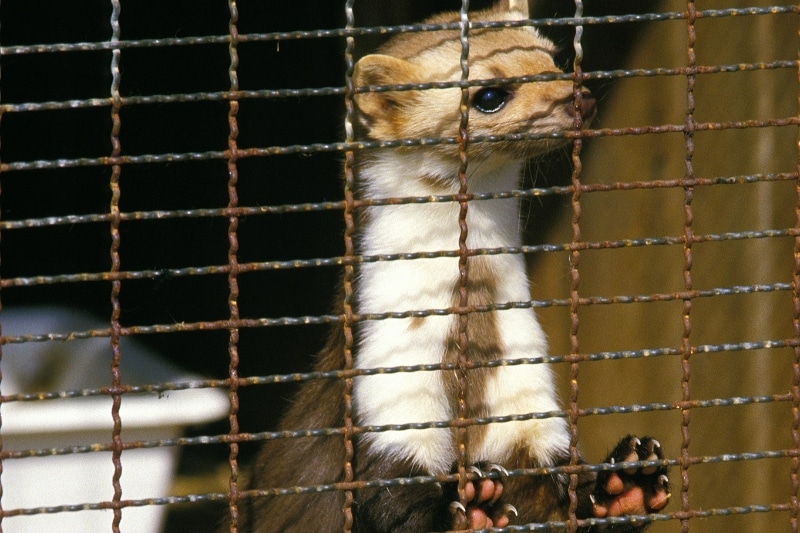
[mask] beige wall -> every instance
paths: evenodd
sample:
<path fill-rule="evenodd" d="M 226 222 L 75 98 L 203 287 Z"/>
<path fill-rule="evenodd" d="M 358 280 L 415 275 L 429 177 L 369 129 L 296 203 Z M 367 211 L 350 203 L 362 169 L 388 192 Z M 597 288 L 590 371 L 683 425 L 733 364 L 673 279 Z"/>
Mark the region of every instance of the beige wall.
<path fill-rule="evenodd" d="M 595 241 L 683 235 L 684 228 L 683 188 L 584 193 L 580 223 L 583 241 Z M 696 122 L 794 117 L 798 114 L 797 70 L 793 69 L 698 75 L 695 88 Z M 681 245 L 587 251 L 580 254 L 580 296 L 668 294 L 684 289 L 684 251 Z M 693 204 L 695 235 L 795 227 L 797 198 L 794 181 L 696 187 Z M 581 353 L 648 348 L 681 348 L 683 301 L 668 302 L 585 306 L 579 310 L 579 340 Z M 791 338 L 793 307 L 790 291 L 693 299 L 691 309 L 691 344 L 698 345 Z M 797 127 L 771 127 L 702 132 L 694 135 L 694 176 L 702 178 L 797 171 Z M 695 456 L 791 448 L 791 405 L 784 402 L 691 410 L 689 454 Z M 797 59 L 797 15 L 766 15 L 706 19 L 697 21 L 697 64 L 709 65 Z M 685 175 L 686 144 L 682 133 L 597 138 L 588 142 L 582 156 L 584 183 L 599 183 L 679 179 Z M 793 350 L 784 348 L 692 355 L 689 386 L 693 400 L 788 393 L 791 386 Z M 694 290 L 757 284 L 790 283 L 794 266 L 792 237 L 694 244 L 691 276 Z M 581 407 L 680 401 L 682 370 L 680 355 L 635 360 L 581 363 L 579 379 Z M 789 459 L 764 460 L 695 466 L 689 469 L 689 502 L 692 510 L 788 502 L 790 491 Z M 661 76 L 614 81 L 610 96 L 600 103 L 601 113 L 595 127 L 606 128 L 684 123 L 687 109 L 686 76 Z M 586 417 L 579 422 L 581 444 L 589 460 L 600 460 L 615 437 L 628 432 L 655 434 L 673 458 L 681 456 L 681 412 L 673 411 Z M 650 23 L 636 43 L 626 68 L 678 67 L 686 65 L 686 21 Z M 532 258 L 535 299 L 568 297 L 570 275 L 567 253 L 551 253 Z M 690 532 L 757 532 L 789 531 L 788 513 L 758 513 L 740 517 L 690 521 Z M 569 319 L 566 307 L 539 310 L 555 354 L 569 353 Z M 570 212 L 566 209 L 547 241 L 555 244 L 571 241 Z M 711 0 L 698 3 L 698 10 L 769 4 L 755 0 Z M 677 512 L 681 507 L 679 470 L 672 469 L 675 496 L 668 510 Z M 685 2 L 665 0 L 660 11 L 685 11 Z M 680 531 L 679 521 L 655 525 L 653 531 Z"/>

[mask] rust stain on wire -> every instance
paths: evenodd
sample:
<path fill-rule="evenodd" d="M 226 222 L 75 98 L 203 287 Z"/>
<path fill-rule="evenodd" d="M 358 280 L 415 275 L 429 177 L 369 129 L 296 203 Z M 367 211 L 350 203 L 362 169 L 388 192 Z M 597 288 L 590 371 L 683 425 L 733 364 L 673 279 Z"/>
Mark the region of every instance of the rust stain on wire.
<path fill-rule="evenodd" d="M 228 241 L 228 299 L 229 319 L 234 324 L 240 317 L 238 301 L 239 295 L 238 276 L 240 271 L 238 257 L 239 244 L 237 232 L 240 218 L 233 214 L 229 216 L 227 233 Z M 235 439 L 240 434 L 238 417 L 239 403 L 238 389 L 239 363 L 239 328 L 232 326 L 229 330 L 228 350 L 229 362 L 228 396 L 230 405 L 228 418 L 230 427 L 229 435 Z M 227 188 L 229 209 L 238 208 L 238 145 L 237 141 L 239 132 L 237 116 L 239 109 L 239 101 L 230 99 L 228 114 L 228 155 L 227 161 L 228 181 Z M 229 500 L 230 532 L 237 533 L 239 524 L 239 469 L 238 460 L 239 450 L 238 441 L 234 440 L 229 443 L 228 461 L 230 470 L 229 483 Z M 230 62 L 228 71 L 231 91 L 235 93 L 239 89 L 238 73 L 237 69 L 239 64 L 238 49 L 239 36 L 237 27 L 239 16 L 236 0 L 229 0 L 229 36 L 228 45 Z"/>
<path fill-rule="evenodd" d="M 456 475 L 441 475 L 391 479 L 379 479 L 366 482 L 335 483 L 323 485 L 285 487 L 259 491 L 247 491 L 242 497 L 269 496 L 281 496 L 336 491 L 343 491 L 382 487 L 387 489 L 395 486 L 420 485 L 456 481 Z M 574 474 L 587 471 L 596 472 L 607 470 L 617 470 L 625 468 L 661 465 L 666 466 L 678 466 L 679 460 L 668 460 L 627 462 L 615 464 L 583 465 L 548 468 L 537 468 L 513 470 L 508 473 L 509 477 L 540 475 Z M 726 516 L 756 512 L 791 511 L 791 504 L 772 504 L 689 511 L 652 515 L 658 520 L 686 519 L 714 516 Z M 693 465 L 786 458 L 797 458 L 797 449 L 769 450 L 754 453 L 746 453 L 691 457 L 689 462 Z M 214 493 L 120 501 L 116 503 L 120 508 L 153 505 L 166 505 L 206 501 L 218 501 L 226 499 L 226 495 Z M 9 510 L 6 516 L 36 515 L 35 514 L 105 509 L 116 502 L 96 502 L 83 504 Z M 591 523 L 620 523 L 631 519 L 622 519 L 596 520 Z M 552 523 L 548 526 L 566 528 L 569 524 L 558 522 Z M 578 522 L 579 527 L 585 522 Z"/>
<path fill-rule="evenodd" d="M 569 294 L 570 344 L 570 356 L 577 356 L 579 352 L 579 341 L 578 336 L 580 299 L 579 295 L 580 279 L 579 267 L 581 253 L 580 249 L 573 249 L 569 256 L 570 286 Z M 582 138 L 578 136 L 573 141 L 571 157 L 573 167 L 571 182 L 573 191 L 570 200 L 572 214 L 571 218 L 572 244 L 582 241 L 580 226 L 581 212 L 580 200 L 582 192 L 581 181 L 582 162 L 580 156 L 582 145 Z M 574 54 L 573 67 L 574 131 L 579 135 L 583 126 L 582 108 L 583 92 L 583 75 L 582 70 L 583 50 L 582 45 L 583 25 L 576 25 L 573 43 Z M 579 360 L 575 359 L 570 365 L 569 429 L 570 433 L 570 466 L 577 465 L 581 459 L 577 448 L 578 442 L 578 422 L 580 411 L 578 406 L 579 386 L 578 380 L 579 370 Z M 578 483 L 578 474 L 571 474 L 569 484 L 569 533 L 575 533 L 579 527 L 576 513 L 578 505 L 577 493 Z M 583 0 L 575 0 L 575 17 L 580 18 L 583 14 Z"/>
<path fill-rule="evenodd" d="M 354 343 L 353 326 L 355 322 L 353 308 L 355 301 L 353 283 L 355 276 L 354 264 L 347 262 L 343 272 L 343 309 L 342 326 L 344 338 L 344 372 L 352 371 L 354 365 L 353 352 Z M 355 203 L 354 152 L 348 149 L 345 153 L 344 168 L 344 236 L 345 258 L 349 259 L 355 256 L 354 241 L 355 222 L 354 217 Z M 353 377 L 346 377 L 344 381 L 344 392 L 342 400 L 344 404 L 343 429 L 344 450 L 343 465 L 343 482 L 348 483 L 354 482 L 354 474 L 352 461 L 354 456 L 354 426 L 352 406 Z M 354 142 L 355 105 L 354 100 L 355 89 L 353 80 L 355 40 L 353 36 L 348 36 L 344 55 L 345 63 L 345 117 L 344 122 L 347 143 Z M 354 523 L 353 509 L 354 497 L 352 490 L 345 490 L 344 495 L 344 504 L 342 509 L 344 522 L 343 529 L 346 533 L 352 530 Z M 346 0 L 345 5 L 346 28 L 351 28 L 355 25 L 353 9 L 354 0 Z"/>
<path fill-rule="evenodd" d="M 0 280 L 0 288 L 84 282 L 151 279 L 155 280 L 206 275 L 227 275 L 230 270 L 230 265 L 213 265 L 215 266 L 175 268 L 153 270 L 83 273 L 9 278 Z M 409 260 L 444 257 L 458 257 L 460 250 L 443 250 L 434 252 L 413 252 L 394 254 L 389 254 L 342 256 L 323 258 L 241 263 L 237 266 L 239 273 L 302 268 L 310 268 L 344 266 L 383 261 Z M 654 246 L 682 245 L 685 241 L 685 236 L 645 237 L 637 239 L 629 239 L 571 243 L 531 245 L 515 247 L 475 248 L 468 251 L 469 255 L 530 254 L 561 252 Z M 694 235 L 692 239 L 694 243 L 793 237 L 800 235 L 800 228 L 786 228 L 757 231 L 731 232 L 715 234 Z"/>
<path fill-rule="evenodd" d="M 321 87 L 316 88 L 215 91 L 129 96 L 121 97 L 122 106 L 128 106 L 196 102 L 212 102 L 233 100 L 292 98 L 302 98 L 326 96 L 342 96 L 346 92 L 346 87 Z M 482 79 L 411 84 L 391 84 L 358 88 L 356 92 L 375 92 L 421 90 L 457 87 L 489 86 L 495 84 L 514 84 L 558 80 L 571 80 L 571 73 L 547 73 L 518 77 Z M 0 103 L 0 111 L 7 113 L 12 113 L 93 108 L 111 106 L 112 102 L 107 98 L 89 98 L 58 101 L 9 103 Z M 682 76 L 686 74 L 686 67 L 669 68 L 661 67 L 649 69 L 622 69 L 603 71 L 584 71 L 584 80 L 607 80 L 644 77 Z M 798 61 L 793 60 L 777 60 L 769 62 L 743 63 L 720 65 L 703 65 L 695 67 L 695 73 L 704 74 L 724 73 L 791 68 L 797 68 Z"/>
<path fill-rule="evenodd" d="M 696 64 L 695 46 L 696 40 L 696 13 L 694 0 L 687 0 L 687 63 L 689 71 L 687 75 L 687 105 L 685 131 L 685 179 L 690 180 L 694 179 L 693 158 L 694 154 L 695 112 L 694 90 L 696 75 L 692 71 Z M 689 478 L 690 456 L 689 449 L 691 408 L 686 408 L 682 410 L 681 433 L 682 437 L 680 465 L 681 471 L 681 486 L 680 491 L 681 511 L 687 514 L 680 519 L 682 533 L 689 533 L 689 515 L 691 509 L 689 498 Z M 691 373 L 690 358 L 692 353 L 691 338 L 691 319 L 692 299 L 683 299 L 681 355 L 682 375 L 681 381 L 682 399 L 685 403 L 690 400 L 690 381 Z M 692 254 L 693 236 L 693 213 L 692 206 L 694 186 L 688 184 L 684 189 L 684 287 L 687 292 L 693 290 L 691 272 L 693 258 Z"/>
<path fill-rule="evenodd" d="M 317 87 L 319 88 L 243 90 L 127 96 L 121 98 L 122 106 L 128 106 L 196 102 L 211 102 L 233 100 L 291 98 L 302 98 L 326 96 L 342 96 L 346 92 L 346 87 Z M 376 92 L 421 90 L 458 87 L 489 86 L 495 84 L 514 84 L 558 80 L 571 80 L 571 73 L 546 73 L 517 77 L 406 84 L 390 84 L 357 88 L 356 92 Z M 0 104 L 0 111 L 10 113 L 78 109 L 111 106 L 113 102 L 107 98 L 87 98 L 60 101 L 5 103 Z M 685 76 L 687 67 L 660 68 L 646 69 L 620 69 L 604 71 L 588 71 L 583 74 L 585 80 L 607 80 L 644 77 Z M 790 68 L 797 68 L 798 60 L 776 60 L 768 62 L 742 63 L 722 65 L 699 65 L 694 68 L 694 73 L 701 74 L 725 73 Z"/>
<path fill-rule="evenodd" d="M 215 380 L 211 379 L 172 383 L 168 382 L 140 385 L 128 385 L 90 389 L 63 390 L 46 392 L 22 393 L 2 396 L 2 402 L 55 400 L 66 398 L 101 396 L 116 394 L 151 393 L 159 394 L 167 391 L 203 388 L 220 388 L 229 386 L 229 380 Z M 390 367 L 373 367 L 366 369 L 356 369 L 244 377 L 238 377 L 239 386 L 250 386 L 283 383 L 297 383 L 305 381 L 328 379 L 347 379 L 359 376 L 400 373 L 440 371 L 454 371 L 457 367 L 456 363 L 439 363 Z M 648 349 L 578 354 L 556 355 L 517 359 L 506 359 L 477 362 L 473 361 L 468 363 L 468 369 L 547 363 L 545 364 L 570 363 L 576 361 L 602 361 L 659 357 L 681 355 L 681 350 L 677 348 L 648 348 Z M 769 349 L 793 348 L 800 345 L 800 341 L 793 339 L 768 339 L 768 340 L 702 345 L 694 346 L 694 353 L 742 352 Z"/>
<path fill-rule="evenodd" d="M 214 36 L 199 36 L 111 41 L 0 46 L 0 56 L 31 54 L 121 49 L 204 45 L 211 44 L 228 44 L 229 35 L 218 35 Z M 461 29 L 458 23 L 442 24 L 419 24 L 352 28 L 351 27 L 302 31 L 258 33 L 244 34 L 239 37 L 239 42 L 243 43 L 374 35 L 389 35 L 397 33 Z M 686 12 L 659 12 L 627 15 L 533 19 L 529 21 L 487 22 L 475 22 L 471 24 L 475 29 L 484 28 L 533 26 L 538 27 L 615 24 L 622 23 L 679 20 L 687 18 Z M 697 12 L 696 18 L 717 18 L 737 16 L 769 15 L 800 12 L 800 8 L 795 5 L 774 5 L 776 6 L 720 9 L 711 9 Z"/>
<path fill-rule="evenodd" d="M 469 91 L 465 86 L 461 91 L 459 107 L 459 127 L 458 144 L 459 166 L 458 171 L 459 195 L 466 198 L 459 201 L 458 224 L 459 224 L 458 255 L 459 283 L 458 287 L 459 307 L 467 308 L 469 304 L 468 282 L 469 278 L 469 250 L 467 246 L 468 229 L 467 220 L 468 208 L 468 186 L 467 171 L 469 162 L 467 152 L 470 143 L 469 124 Z M 470 342 L 468 329 L 469 313 L 458 313 L 457 321 L 458 348 L 456 366 L 456 374 L 458 382 L 457 421 L 462 422 L 467 418 L 468 372 L 467 350 Z M 457 482 L 457 492 L 460 503 L 465 510 L 469 502 L 466 492 L 467 476 L 467 426 L 459 426 L 455 432 Z M 461 50 L 460 61 L 460 78 L 462 82 L 469 80 L 469 55 L 470 51 L 469 38 L 470 22 L 468 12 L 469 0 L 462 0 L 459 16 L 459 34 Z M 453 529 L 467 528 L 466 517 L 459 514 L 455 518 Z"/>
<path fill-rule="evenodd" d="M 121 435 L 122 425 L 120 414 L 122 394 L 116 392 L 112 395 L 112 417 L 113 421 L 112 440 L 112 459 L 114 470 L 112 478 L 113 490 L 113 498 L 109 505 L 113 510 L 112 529 L 113 533 L 119 533 L 122 516 L 122 508 L 118 505 L 122 498 L 122 487 L 120 481 L 122 473 L 122 463 L 121 458 L 123 443 Z M 110 341 L 112 356 L 111 368 L 112 380 L 112 387 L 119 388 L 122 383 L 120 364 L 122 356 L 119 343 L 121 337 L 120 330 L 120 300 L 121 280 L 112 280 L 111 285 L 111 316 Z M 111 168 L 110 188 L 112 193 L 110 207 L 111 257 L 111 272 L 120 272 L 120 254 L 119 211 L 121 166 L 114 164 Z M 112 131 L 111 130 L 112 158 L 120 157 L 121 149 L 119 136 L 121 127 L 119 93 L 121 75 L 120 70 L 120 50 L 116 47 L 112 51 L 111 72 L 112 76 L 111 97 L 114 103 L 111 109 Z M 112 42 L 118 41 L 120 34 L 119 16 L 121 8 L 119 0 L 111 0 L 112 12 L 110 23 L 112 30 Z"/>
<path fill-rule="evenodd" d="M 329 491 L 354 490 L 366 488 L 405 486 L 449 482 L 456 481 L 450 476 L 404 478 L 389 480 L 377 480 L 372 483 L 335 484 L 306 487 L 294 487 L 264 491 L 247 491 L 242 497 L 271 496 L 285 496 Z M 694 518 L 698 519 L 721 516 L 732 516 L 759 513 L 785 512 L 791 510 L 790 504 L 772 504 L 698 510 L 687 513 L 679 512 L 649 515 L 650 519 L 657 521 Z M 217 493 L 202 494 L 133 500 L 125 500 L 118 503 L 120 507 L 138 507 L 158 505 L 172 505 L 207 502 L 217 502 L 225 499 L 228 495 Z M 108 502 L 8 510 L 7 516 L 28 516 L 40 514 L 100 510 L 108 508 Z M 570 474 L 574 471 L 564 468 L 550 469 L 524 470 L 509 472 L 511 476 L 549 475 L 556 473 Z M 624 524 L 632 522 L 632 517 L 583 520 L 578 521 L 578 526 Z M 547 523 L 546 527 L 558 530 L 568 528 L 568 523 L 557 521 Z M 642 463 L 620 463 L 620 467 L 633 467 L 650 466 L 647 462 Z M 791 457 L 791 455 L 782 455 L 779 457 Z M 583 470 L 589 470 L 588 465 Z"/>
<path fill-rule="evenodd" d="M 165 210 L 119 212 L 120 221 L 162 220 L 180 218 L 238 217 L 343 210 L 346 203 L 342 201 L 315 202 L 269 206 L 250 206 Z M 11 220 L 0 220 L 0 231 L 92 223 L 102 223 L 110 221 L 109 213 L 69 215 Z M 582 193 L 643 189 L 657 189 L 683 187 L 690 184 L 684 177 L 678 179 L 581 184 Z M 730 176 L 721 176 L 710 178 L 694 178 L 690 183 L 696 187 L 764 182 L 793 181 L 799 177 L 797 172 L 770 173 Z M 574 189 L 570 184 L 566 186 L 536 187 L 525 189 L 467 194 L 469 202 L 505 198 L 527 198 L 557 195 L 571 195 Z M 353 209 L 375 206 L 446 202 L 457 202 L 461 199 L 458 194 L 444 195 L 358 199 L 353 199 Z"/>
<path fill-rule="evenodd" d="M 0 460 L 0 533 L 3 533 L 3 520 L 5 516 L 5 510 L 2 503 L 4 492 L 5 492 L 2 481 L 4 470 L 4 466 L 2 460 Z M 3 376 L 2 367 L 3 355 L 3 345 L 0 343 L 0 394 L 2 394 Z M 4 402 L 0 396 L 0 431 L 2 431 L 3 425 L 2 407 Z M 0 454 L 4 453 L 4 443 L 2 438 L 0 438 Z M 0 339 L 3 333 L 2 320 L 0 320 Z M 0 197 L 2 197 L 2 185 L 3 181 L 0 179 Z M 2 300 L 0 300 L 0 318 L 3 309 Z M 2 229 L 0 229 L 0 244 L 2 244 Z M 0 212 L 0 219 L 6 214 L 1 211 Z M 0 78 L 2 78 L 2 66 L 0 66 Z M 3 113 L 0 111 L 0 121 L 2 121 Z M 0 269 L 0 281 L 2 281 L 2 272 Z M 0 291 L 2 291 L 2 286 L 0 283 Z M 2 154 L 2 150 L 0 150 L 0 157 Z M 2 147 L 2 143 L 0 143 L 0 148 Z M 3 161 L 0 158 L 0 163 Z M 0 101 L 2 101 L 1 96 Z"/>
<path fill-rule="evenodd" d="M 792 363 L 792 379 L 791 383 L 792 405 L 792 411 L 791 434 L 794 450 L 800 450 L 800 343 L 794 346 L 794 357 Z M 794 340 L 800 341 L 800 234 L 794 238 L 794 268 L 792 281 L 793 289 L 793 318 Z M 800 471 L 800 458 L 796 455 L 792 457 L 790 473 L 791 490 L 789 495 L 790 501 L 790 522 L 792 533 L 798 533 L 798 518 L 800 514 L 800 482 L 798 478 Z M 797 150 L 796 167 L 798 177 L 795 184 L 796 203 L 795 208 L 795 216 L 796 228 L 800 228 L 800 131 L 797 138 Z M 798 107 L 800 110 L 800 87 L 797 96 Z M 800 82 L 800 63 L 797 72 L 798 81 Z M 800 24 L 796 33 L 800 36 Z M 797 53 L 800 59 L 800 46 Z"/>
<path fill-rule="evenodd" d="M 11 162 L 0 163 L 0 172 L 103 166 L 201 161 L 226 160 L 231 156 L 226 150 L 214 151 L 113 156 L 109 157 L 90 157 Z M 373 141 L 317 143 L 286 146 L 274 146 L 262 148 L 239 148 L 237 158 L 244 158 L 299 154 L 312 154 L 320 152 L 344 152 L 348 150 L 439 145 L 457 145 L 460 140 L 456 137 L 425 138 L 402 139 L 390 141 Z M 669 124 L 665 125 L 602 129 L 587 129 L 577 132 L 573 130 L 548 134 L 520 134 L 489 136 L 470 136 L 470 142 L 498 142 L 522 140 L 591 138 L 596 137 L 673 133 L 686 133 L 686 125 Z M 800 125 L 800 117 L 717 122 L 694 123 L 693 132 L 719 130 L 793 126 Z"/>
<path fill-rule="evenodd" d="M 119 328 L 119 336 L 129 336 L 182 332 L 307 325 L 318 325 L 344 323 L 345 315 L 310 315 L 273 318 L 245 318 L 210 321 L 127 326 Z M 579 306 L 664 302 L 702 298 L 793 290 L 794 284 L 779 283 L 723 287 L 702 290 L 680 291 L 672 293 L 654 293 L 639 295 L 591 296 L 578 297 Z M 573 305 L 574 298 L 564 299 L 532 300 L 505 302 L 481 305 L 458 306 L 434 309 L 422 309 L 363 314 L 351 313 L 350 324 L 366 321 L 427 317 L 491 312 L 512 309 L 566 307 Z M 32 342 L 67 341 L 99 337 L 111 337 L 111 329 L 93 329 L 59 333 L 10 335 L 0 336 L 0 345 Z"/>
<path fill-rule="evenodd" d="M 270 440 L 318 437 L 343 436 L 347 431 L 340 427 L 306 430 L 229 434 L 222 435 L 134 441 L 122 442 L 123 450 L 187 446 L 200 446 L 246 442 L 261 442 Z M 794 402 L 792 393 L 761 396 L 718 398 L 706 400 L 681 401 L 670 403 L 633 404 L 584 408 L 580 410 L 581 417 L 600 416 L 634 413 L 677 411 L 688 409 L 715 409 L 748 405 Z M 448 429 L 554 418 L 569 418 L 568 411 L 556 410 L 547 412 L 525 413 L 514 415 L 493 416 L 414 423 L 362 426 L 353 428 L 353 435 L 431 429 Z M 2 454 L 2 460 L 13 460 L 36 457 L 74 455 L 113 451 L 114 445 L 107 443 L 94 443 L 86 445 L 31 449 L 7 450 Z M 776 452 L 758 451 L 738 454 L 725 454 L 700 458 L 693 456 L 688 459 L 688 464 L 693 465 L 720 462 L 749 461 L 777 457 Z M 610 470 L 611 464 L 574 465 L 580 467 L 593 467 Z M 673 466 L 680 465 L 682 458 L 660 460 Z M 800 451 L 793 448 L 789 453 L 783 452 L 781 456 L 800 456 Z"/>

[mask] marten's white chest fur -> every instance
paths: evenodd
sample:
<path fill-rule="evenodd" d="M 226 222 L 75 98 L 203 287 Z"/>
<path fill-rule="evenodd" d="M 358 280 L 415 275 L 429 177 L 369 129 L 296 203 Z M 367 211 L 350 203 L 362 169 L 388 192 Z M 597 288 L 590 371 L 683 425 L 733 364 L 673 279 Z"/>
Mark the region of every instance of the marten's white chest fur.
<path fill-rule="evenodd" d="M 355 326 L 354 363 L 356 369 L 454 363 L 462 353 L 473 362 L 542 357 L 546 352 L 545 338 L 532 309 L 519 306 L 467 314 L 468 345 L 459 346 L 459 315 L 440 312 L 460 304 L 459 258 L 441 256 L 369 262 L 359 264 L 354 282 L 356 314 L 438 310 L 424 315 L 359 321 Z M 552 135 L 592 120 L 595 100 L 588 92 L 576 92 L 571 81 L 500 82 L 470 87 L 468 129 L 470 137 L 517 135 L 520 139 L 468 143 L 466 173 L 469 193 L 509 191 L 518 188 L 525 161 L 566 144 L 562 137 Z M 353 418 L 357 427 L 451 421 L 458 417 L 459 384 L 455 372 L 440 370 L 355 376 L 353 383 Z M 378 199 L 458 194 L 460 154 L 455 144 L 432 144 L 356 150 L 353 169 L 359 199 Z M 461 88 L 355 92 L 355 132 L 361 139 L 378 141 L 459 136 Z M 355 236 L 358 255 L 454 251 L 460 246 L 459 204 L 451 200 L 370 206 L 359 210 Z M 453 429 L 435 428 L 356 432 L 351 466 L 356 482 L 452 473 L 459 444 Z M 352 78 L 357 88 L 460 80 L 462 47 L 457 29 L 397 35 L 376 53 L 358 61 Z M 473 426 L 466 431 L 466 461 L 477 465 L 498 464 L 510 469 L 569 463 L 569 432 L 564 418 L 535 415 L 526 420 Z M 352 530 L 364 532 L 426 531 L 459 527 L 449 510 L 455 492 L 452 483 L 377 486 L 354 491 Z M 560 409 L 549 368 L 541 363 L 477 368 L 466 372 L 466 417 L 545 414 Z M 341 434 L 265 441 L 251 487 L 268 491 L 280 487 L 329 485 L 344 479 L 346 452 Z M 531 27 L 470 29 L 469 34 L 469 72 L 471 80 L 507 79 L 559 71 L 553 61 L 554 46 Z M 261 497 L 241 504 L 240 532 L 333 531 L 344 527 L 343 491 L 321 490 L 289 496 Z M 484 307 L 531 300 L 525 265 L 522 254 L 477 254 L 468 258 L 467 304 Z M 523 522 L 568 518 L 569 501 L 563 476 L 528 476 L 505 479 L 503 495 L 478 501 L 482 517 L 494 514 L 490 508 L 511 500 Z M 466 247 L 473 250 L 520 246 L 520 210 L 517 198 L 492 198 L 468 202 Z M 281 423 L 280 429 L 290 431 L 344 427 L 345 382 L 331 379 L 305 382 Z M 343 369 L 345 340 L 341 326 L 336 326 L 315 367 L 321 371 Z M 502 0 L 495 8 L 472 14 L 471 20 L 498 21 L 528 18 L 519 0 Z M 606 491 L 595 488 L 594 473 L 580 476 L 578 515 L 593 516 L 589 494 L 605 502 Z M 659 456 L 657 445 L 629 438 L 617 448 L 617 460 L 630 460 L 630 450 L 640 446 L 644 457 Z M 446 24 L 460 19 L 451 12 L 426 21 Z M 649 488 L 652 494 L 666 495 L 665 481 L 658 489 Z"/>
<path fill-rule="evenodd" d="M 457 256 L 401 261 L 383 261 L 361 265 L 357 286 L 360 296 L 357 310 L 360 314 L 415 310 L 446 309 L 458 304 L 459 269 Z M 451 392 L 439 372 L 417 372 L 358 377 L 354 384 L 354 404 L 358 425 L 375 425 L 452 420 L 457 417 Z M 358 368 L 368 368 L 440 363 L 445 360 L 455 361 L 452 346 L 457 330 L 458 315 L 451 315 L 369 321 L 361 326 L 355 363 Z M 360 238 L 361 252 L 368 255 L 455 250 L 459 241 L 459 204 L 452 202 L 372 207 L 366 215 L 369 221 Z M 478 388 L 468 390 L 480 408 L 472 416 L 497 416 L 551 411 L 559 409 L 548 368 L 542 364 L 495 368 L 485 375 Z M 476 433 L 468 448 L 470 462 L 487 461 L 505 464 L 516 449 L 526 447 L 535 463 L 549 464 L 552 458 L 568 448 L 569 438 L 562 418 L 545 419 L 491 425 Z M 437 184 L 428 184 L 414 155 L 388 151 L 375 156 L 378 161 L 359 170 L 366 183 L 364 192 L 371 197 L 424 196 L 458 192 L 457 161 L 443 159 L 427 170 L 438 173 Z M 470 321 L 469 337 L 477 339 L 490 351 L 471 355 L 483 359 L 540 357 L 545 354 L 545 337 L 531 309 L 511 309 L 493 313 L 490 320 Z M 408 430 L 368 434 L 367 439 L 380 454 L 403 457 L 431 473 L 447 473 L 456 459 L 453 435 L 449 429 Z M 471 257 L 469 265 L 470 287 L 477 287 L 470 303 L 500 303 L 529 301 L 530 297 L 523 256 L 502 254 Z M 518 200 L 514 198 L 476 201 L 469 204 L 467 247 L 474 249 L 520 246 Z M 472 192 L 509 191 L 517 186 L 522 162 L 496 155 L 468 170 Z"/>

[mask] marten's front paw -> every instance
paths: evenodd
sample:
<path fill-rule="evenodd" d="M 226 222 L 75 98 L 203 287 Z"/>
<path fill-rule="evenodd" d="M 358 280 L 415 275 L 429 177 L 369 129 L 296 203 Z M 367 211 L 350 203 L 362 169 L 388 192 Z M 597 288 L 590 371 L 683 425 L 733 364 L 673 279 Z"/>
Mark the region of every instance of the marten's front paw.
<path fill-rule="evenodd" d="M 601 518 L 628 515 L 644 515 L 663 509 L 667 504 L 670 497 L 668 480 L 666 467 L 659 465 L 638 466 L 611 471 L 601 471 L 598 475 L 595 489 L 591 497 L 595 516 Z M 638 438 L 630 435 L 623 438 L 605 461 L 612 464 L 626 462 L 659 460 L 663 458 L 661 447 L 658 441 L 649 437 Z M 639 531 L 645 525 L 629 524 L 608 525 L 608 531 L 633 532 Z"/>
<path fill-rule="evenodd" d="M 469 467 L 468 472 L 474 474 L 474 478 L 465 485 L 466 496 L 468 503 L 466 508 L 458 502 L 453 502 L 450 507 L 454 515 L 455 529 L 483 529 L 491 527 L 506 527 L 510 522 L 510 516 L 514 516 L 518 513 L 513 506 L 507 504 L 497 505 L 503 493 L 503 487 L 502 478 L 509 473 L 502 466 L 481 464 Z M 485 477 L 486 472 L 500 472 L 500 479 Z"/>

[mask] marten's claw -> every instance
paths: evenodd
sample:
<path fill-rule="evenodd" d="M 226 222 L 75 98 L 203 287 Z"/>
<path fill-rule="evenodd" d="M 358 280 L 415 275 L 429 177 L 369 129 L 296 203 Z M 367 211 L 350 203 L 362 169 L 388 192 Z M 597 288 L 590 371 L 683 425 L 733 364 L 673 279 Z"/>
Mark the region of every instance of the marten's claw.
<path fill-rule="evenodd" d="M 484 477 L 486 473 L 480 468 L 476 465 L 472 465 L 466 469 L 467 471 L 473 473 L 476 479 L 480 479 Z"/>
<path fill-rule="evenodd" d="M 489 468 L 491 472 L 492 471 L 499 472 L 502 478 L 506 478 L 510 475 L 509 474 L 508 470 L 501 465 L 495 464 L 491 464 Z"/>
<path fill-rule="evenodd" d="M 504 490 L 503 479 L 507 478 L 509 473 L 503 466 L 495 464 L 480 463 L 471 466 L 467 469 L 472 475 L 465 487 L 466 495 L 468 502 L 465 512 L 469 527 L 473 529 L 481 529 L 489 527 L 506 527 L 510 521 L 509 517 L 518 515 L 516 508 L 510 505 L 496 505 L 502 496 Z M 488 476 L 493 472 L 499 473 L 501 479 L 496 479 L 497 476 Z"/>
<path fill-rule="evenodd" d="M 513 515 L 515 518 L 519 516 L 519 513 L 517 509 L 513 505 L 509 504 L 504 504 L 501 508 L 501 515 L 505 515 L 507 517 Z"/>
<path fill-rule="evenodd" d="M 626 466 L 620 469 L 601 471 L 598 475 L 594 492 L 590 496 L 594 514 L 598 518 L 613 517 L 627 515 L 645 515 L 663 509 L 670 499 L 668 475 L 666 467 L 660 464 Z M 660 461 L 663 457 L 660 442 L 649 437 L 639 438 L 629 435 L 621 440 L 605 461 L 610 464 Z M 616 524 L 615 531 L 636 533 L 643 530 L 647 524 L 630 524 Z"/>
<path fill-rule="evenodd" d="M 452 501 L 448 508 L 452 516 L 453 530 L 459 530 L 471 528 L 471 526 L 467 518 L 467 510 L 461 502 L 457 501 Z"/>
<path fill-rule="evenodd" d="M 464 506 L 458 501 L 453 501 L 449 506 L 450 511 L 454 514 L 461 513 L 462 513 L 466 514 L 466 510 Z"/>

